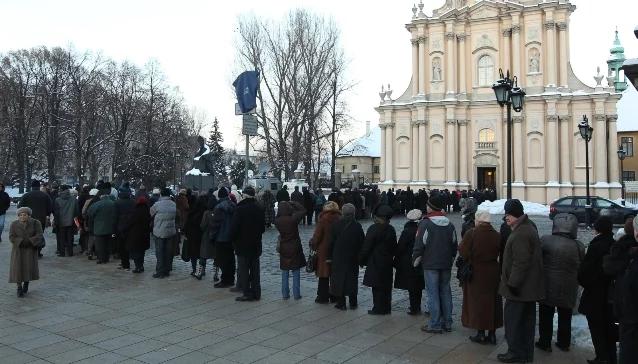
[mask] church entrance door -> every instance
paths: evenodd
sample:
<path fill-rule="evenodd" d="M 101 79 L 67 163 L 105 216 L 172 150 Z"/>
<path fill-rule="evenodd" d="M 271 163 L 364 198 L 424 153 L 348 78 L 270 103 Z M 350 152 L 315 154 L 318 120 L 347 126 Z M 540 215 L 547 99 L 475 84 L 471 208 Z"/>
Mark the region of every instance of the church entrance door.
<path fill-rule="evenodd" d="M 488 189 L 496 189 L 496 167 L 477 167 L 477 188 L 481 190 Z"/>

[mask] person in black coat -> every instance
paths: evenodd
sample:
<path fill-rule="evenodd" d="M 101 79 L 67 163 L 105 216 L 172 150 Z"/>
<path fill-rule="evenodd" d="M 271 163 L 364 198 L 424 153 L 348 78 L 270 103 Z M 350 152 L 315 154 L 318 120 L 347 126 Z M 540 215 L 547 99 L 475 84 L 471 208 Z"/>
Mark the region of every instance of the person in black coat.
<path fill-rule="evenodd" d="M 399 239 L 394 259 L 394 265 L 396 272 L 394 284 L 394 288 L 405 290 L 409 293 L 410 308 L 408 315 L 417 315 L 421 313 L 421 308 L 422 292 L 425 287 L 423 272 L 421 268 L 415 268 L 412 262 L 412 255 L 419 222 L 423 213 L 418 209 L 413 209 L 408 212 L 407 217 L 409 221 L 406 223 Z"/>
<path fill-rule="evenodd" d="M 306 210 L 306 214 L 305 223 L 307 225 L 312 225 L 312 217 L 313 217 L 315 201 L 314 194 L 311 193 L 307 187 L 303 187 L 303 205 Z"/>
<path fill-rule="evenodd" d="M 634 363 L 638 362 L 638 268 L 638 248 L 635 246 L 629 250 L 631 261 L 625 273 L 621 288 L 621 309 L 622 315 L 620 319 L 620 363 Z M 638 241 L 638 217 L 634 217 L 633 223 L 634 239 Z"/>
<path fill-rule="evenodd" d="M 129 252 L 127 248 L 127 235 L 131 226 L 131 217 L 136 204 L 134 200 L 131 199 L 131 191 L 126 182 L 118 191 L 118 198 L 115 202 L 115 206 L 117 215 L 116 230 L 116 239 L 117 249 L 121 262 L 118 269 L 130 270 L 130 261 Z"/>
<path fill-rule="evenodd" d="M 52 200 L 48 194 L 40 190 L 40 181 L 34 179 L 31 184 L 32 190 L 24 194 L 20 200 L 18 207 L 29 207 L 32 211 L 32 217 L 37 220 L 40 221 L 43 231 L 50 225 L 50 216 L 53 212 L 53 204 Z M 43 235 L 43 241 L 38 250 L 38 256 L 42 257 L 41 251 L 45 247 L 46 243 Z"/>
<path fill-rule="evenodd" d="M 346 310 L 345 297 L 348 296 L 351 309 L 355 309 L 357 305 L 359 267 L 358 266 L 358 257 L 365 238 L 361 224 L 356 221 L 356 209 L 354 205 L 350 204 L 345 204 L 342 208 L 342 218 L 334 224 L 331 230 L 331 239 L 332 241 L 326 262 L 331 263 L 330 290 L 330 294 L 336 297 L 337 304 L 334 306 L 341 310 Z"/>
<path fill-rule="evenodd" d="M 194 195 L 192 204 L 189 202 L 188 216 L 184 228 L 184 233 L 186 237 L 184 244 L 187 244 L 187 254 L 191 264 L 192 271 L 190 276 L 197 277 L 201 277 L 206 267 L 204 259 L 198 267 L 198 262 L 200 262 L 201 253 L 200 255 L 203 231 L 200 225 L 205 211 L 207 210 L 209 194 L 202 194 L 196 197 Z"/>
<path fill-rule="evenodd" d="M 0 242 L 2 241 L 1 237 L 4 227 L 5 218 L 6 212 L 9 209 L 11 201 L 9 196 L 5 191 L 5 187 L 3 183 L 0 183 Z"/>
<path fill-rule="evenodd" d="M 259 300 L 261 296 L 260 275 L 260 264 L 259 259 L 262 253 L 262 235 L 265 231 L 265 214 L 263 208 L 255 201 L 255 190 L 252 186 L 248 186 L 243 191 L 244 198 L 238 205 L 231 221 L 230 234 L 234 249 L 238 258 L 240 286 L 243 290 L 243 296 L 237 297 L 236 301 L 250 301 Z"/>
<path fill-rule="evenodd" d="M 141 194 L 136 200 L 132 213 L 130 216 L 130 227 L 126 236 L 126 247 L 135 266 L 133 273 L 140 273 L 144 272 L 144 259 L 145 251 L 150 248 L 150 235 L 151 231 L 150 224 L 151 219 L 148 198 Z"/>
<path fill-rule="evenodd" d="M 396 241 L 396 233 L 394 228 L 389 222 L 393 215 L 393 211 L 391 207 L 386 205 L 379 205 L 373 213 L 375 223 L 368 228 L 363 246 L 359 255 L 359 262 L 360 266 L 366 266 L 363 284 L 372 288 L 373 298 L 373 308 L 367 312 L 372 315 L 383 315 L 390 314 L 391 310 L 391 306 L 393 275 L 393 259 L 397 244 Z"/>
<path fill-rule="evenodd" d="M 285 185 L 277 192 L 276 196 L 276 200 L 277 202 L 290 201 L 290 196 L 288 191 L 288 187 Z"/>
<path fill-rule="evenodd" d="M 583 261 L 579 267 L 578 278 L 579 283 L 584 289 L 582 294 L 578 311 L 586 316 L 596 354 L 596 358 L 588 363 L 616 363 L 616 344 L 618 333 L 613 314 L 613 309 L 609 303 L 608 294 L 611 282 L 611 276 L 605 274 L 603 270 L 603 257 L 609 254 L 610 248 L 614 242 L 612 231 L 612 222 L 608 216 L 601 216 L 594 224 L 596 235 L 589 245 Z"/>

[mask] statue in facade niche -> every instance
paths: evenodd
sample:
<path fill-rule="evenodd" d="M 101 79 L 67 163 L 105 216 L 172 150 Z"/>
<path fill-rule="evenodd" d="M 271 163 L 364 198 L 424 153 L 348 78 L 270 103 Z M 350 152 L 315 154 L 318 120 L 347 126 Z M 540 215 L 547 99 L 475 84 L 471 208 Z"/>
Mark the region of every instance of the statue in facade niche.
<path fill-rule="evenodd" d="M 440 58 L 437 57 L 433 59 L 432 70 L 432 80 L 435 81 L 440 81 L 442 78 L 442 74 Z"/>
<path fill-rule="evenodd" d="M 538 50 L 534 49 L 533 49 L 531 50 L 530 50 L 529 71 L 531 73 L 536 73 L 540 72 L 540 55 Z"/>

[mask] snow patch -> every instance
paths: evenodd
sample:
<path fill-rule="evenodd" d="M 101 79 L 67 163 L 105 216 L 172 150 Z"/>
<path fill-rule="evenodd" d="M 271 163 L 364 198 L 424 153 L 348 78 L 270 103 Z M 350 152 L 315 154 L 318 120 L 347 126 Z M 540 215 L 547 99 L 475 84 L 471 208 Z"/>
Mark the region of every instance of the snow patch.
<path fill-rule="evenodd" d="M 211 173 L 201 172 L 198 168 L 194 168 L 186 172 L 186 175 L 203 176 L 209 176 L 210 174 Z"/>
<path fill-rule="evenodd" d="M 525 201 L 521 201 L 524 209 L 524 213 L 530 216 L 549 216 L 549 206 L 544 205 L 537 203 Z M 501 199 L 492 202 L 490 201 L 486 201 L 480 204 L 477 209 L 480 210 L 485 210 L 490 212 L 490 214 L 497 215 L 504 215 L 504 205 L 507 200 L 505 199 Z"/>
<path fill-rule="evenodd" d="M 198 157 L 194 157 L 193 160 L 198 161 L 200 160 L 201 156 L 203 156 L 209 154 L 210 154 L 210 147 L 209 149 L 208 145 L 203 146 L 205 147 L 205 151 L 199 156 Z"/>
<path fill-rule="evenodd" d="M 625 207 L 631 208 L 634 209 L 638 209 L 638 204 L 634 204 L 626 200 L 625 201 Z M 622 199 L 617 199 L 615 200 L 611 200 L 615 203 L 622 206 Z"/>
<path fill-rule="evenodd" d="M 5 191 L 9 196 L 11 198 L 22 197 L 23 193 L 19 193 L 19 189 L 17 188 L 11 187 L 7 187 L 6 186 Z"/>

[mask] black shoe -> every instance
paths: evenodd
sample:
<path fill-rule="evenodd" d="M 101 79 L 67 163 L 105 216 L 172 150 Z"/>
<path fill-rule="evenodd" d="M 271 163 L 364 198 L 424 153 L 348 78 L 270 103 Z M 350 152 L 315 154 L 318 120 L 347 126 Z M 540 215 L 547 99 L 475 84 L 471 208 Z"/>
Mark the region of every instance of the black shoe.
<path fill-rule="evenodd" d="M 318 296 L 315 300 L 315 303 L 323 304 L 327 304 L 330 303 L 330 300 L 326 299 L 327 300 L 320 299 Z"/>
<path fill-rule="evenodd" d="M 235 286 L 235 287 L 230 288 L 229 291 L 235 293 L 239 293 L 243 292 L 243 289 L 240 288 Z"/>
<path fill-rule="evenodd" d="M 486 338 L 486 342 L 487 344 L 496 345 L 497 343 L 496 337 L 495 334 L 488 334 L 488 336 Z"/>
<path fill-rule="evenodd" d="M 26 294 L 28 292 L 29 286 L 29 282 L 24 282 L 22 286 L 22 290 L 23 294 Z"/>
<path fill-rule="evenodd" d="M 516 357 L 513 353 L 508 352 L 503 354 L 498 354 L 497 357 L 498 361 L 502 362 L 503 363 L 526 363 L 529 361 L 525 358 Z"/>
<path fill-rule="evenodd" d="M 410 309 L 407 313 L 407 314 L 412 316 L 421 314 L 421 310 L 419 309 Z"/>
<path fill-rule="evenodd" d="M 442 334 L 443 332 L 443 330 L 441 329 L 434 329 L 430 328 L 426 325 L 421 327 L 421 331 L 428 333 L 435 334 Z"/>
<path fill-rule="evenodd" d="M 587 363 L 590 364 L 609 364 L 609 362 L 604 360 L 600 360 L 596 358 L 596 359 L 587 360 Z"/>
<path fill-rule="evenodd" d="M 487 342 L 486 338 L 484 334 L 477 334 L 477 335 L 469 337 L 469 340 L 475 343 L 482 344 L 486 344 Z"/>
<path fill-rule="evenodd" d="M 391 313 L 389 312 L 380 312 L 373 310 L 368 310 L 368 314 L 371 315 L 388 315 Z"/>
<path fill-rule="evenodd" d="M 167 275 L 159 273 L 155 273 L 151 276 L 154 278 L 157 278 L 162 279 L 166 277 L 167 277 Z"/>
<path fill-rule="evenodd" d="M 233 283 L 228 283 L 221 282 L 214 284 L 214 288 L 225 288 L 232 287 L 233 285 Z"/>
<path fill-rule="evenodd" d="M 239 302 L 251 302 L 256 300 L 255 298 L 244 296 L 239 296 L 241 297 L 236 297 L 236 299 L 235 300 Z"/>
<path fill-rule="evenodd" d="M 358 308 L 358 304 L 350 304 L 349 308 L 353 310 Z"/>
<path fill-rule="evenodd" d="M 334 306 L 336 308 L 343 311 L 346 311 L 347 309 L 345 304 L 338 304 Z"/>
<path fill-rule="evenodd" d="M 568 352 L 570 351 L 570 347 L 568 346 L 562 346 L 557 343 L 555 343 L 555 346 L 559 349 L 564 352 Z"/>
<path fill-rule="evenodd" d="M 539 342 L 536 342 L 535 345 L 535 347 L 543 351 L 552 353 L 552 349 L 550 345 L 544 345 Z"/>
<path fill-rule="evenodd" d="M 24 293 L 21 286 L 18 286 L 17 289 L 17 296 L 21 298 L 24 297 Z"/>

